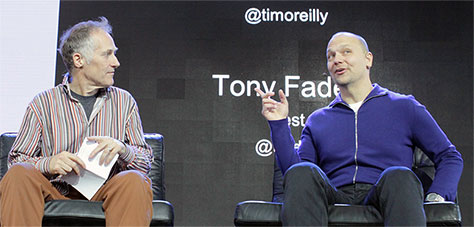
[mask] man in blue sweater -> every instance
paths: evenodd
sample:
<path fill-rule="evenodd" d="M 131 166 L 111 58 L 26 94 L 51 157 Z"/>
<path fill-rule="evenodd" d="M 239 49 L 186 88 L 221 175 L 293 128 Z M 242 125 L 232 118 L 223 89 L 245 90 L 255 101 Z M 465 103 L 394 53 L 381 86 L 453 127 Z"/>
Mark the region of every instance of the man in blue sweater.
<path fill-rule="evenodd" d="M 426 220 L 423 208 L 423 201 L 455 201 L 457 188 L 463 166 L 463 161 L 460 154 L 449 140 L 423 105 L 416 101 L 414 97 L 396 93 L 371 83 L 370 71 L 373 61 L 373 54 L 369 51 L 366 41 L 360 36 L 346 32 L 340 32 L 333 35 L 327 46 L 327 67 L 332 78 L 341 92 L 329 106 L 315 111 L 308 118 L 302 133 L 299 149 L 294 149 L 294 140 L 287 122 L 288 110 L 288 102 L 282 90 L 279 91 L 280 102 L 271 98 L 275 92 L 263 93 L 260 89 L 256 89 L 262 98 L 262 114 L 269 122 L 272 138 L 280 168 L 285 175 L 284 180 L 285 197 L 282 212 L 283 225 L 298 225 L 311 226 L 328 224 L 327 208 L 329 204 L 341 203 L 373 205 L 383 214 L 385 225 L 398 226 L 426 226 Z M 414 147 L 420 147 L 436 165 L 435 178 L 425 198 L 420 181 L 411 170 Z"/>

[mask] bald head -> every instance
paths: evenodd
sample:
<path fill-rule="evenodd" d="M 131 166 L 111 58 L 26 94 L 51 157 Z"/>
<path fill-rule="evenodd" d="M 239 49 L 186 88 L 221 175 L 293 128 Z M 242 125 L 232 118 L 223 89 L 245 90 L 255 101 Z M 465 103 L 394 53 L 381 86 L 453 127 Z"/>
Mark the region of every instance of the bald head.
<path fill-rule="evenodd" d="M 366 53 L 370 51 L 369 50 L 367 43 L 364 38 L 360 36 L 353 33 L 347 32 L 338 32 L 333 35 L 328 43 L 328 47 L 330 42 L 331 44 L 331 41 L 340 36 L 342 36 L 351 37 L 356 39 L 359 41 L 361 49 Z"/>
<path fill-rule="evenodd" d="M 328 44 L 326 53 L 328 70 L 331 76 L 340 89 L 344 87 L 363 84 L 368 86 L 366 87 L 371 87 L 370 76 L 370 68 L 372 67 L 373 59 L 373 55 L 368 49 L 365 40 L 360 36 L 347 32 L 339 32 L 332 36 L 332 37 Z"/>

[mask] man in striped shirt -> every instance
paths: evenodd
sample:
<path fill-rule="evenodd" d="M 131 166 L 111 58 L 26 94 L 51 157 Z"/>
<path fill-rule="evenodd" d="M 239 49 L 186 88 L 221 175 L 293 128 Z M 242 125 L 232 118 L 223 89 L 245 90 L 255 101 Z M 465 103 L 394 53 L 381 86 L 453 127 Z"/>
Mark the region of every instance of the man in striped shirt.
<path fill-rule="evenodd" d="M 0 183 L 1 202 L 0 219 L 2 225 L 41 225 L 45 201 L 61 199 L 85 199 L 82 195 L 60 178 L 70 172 L 80 173 L 80 166 L 85 168 L 84 162 L 75 155 L 79 150 L 80 146 L 85 138 L 97 142 L 97 146 L 92 152 L 90 158 L 99 156 L 100 164 L 109 164 L 115 155 L 119 156 L 108 179 L 91 200 L 103 202 L 107 225 L 123 225 L 146 226 L 150 224 L 152 213 L 152 200 L 151 181 L 146 175 L 151 168 L 152 156 L 151 148 L 146 144 L 137 105 L 134 99 L 127 91 L 112 86 L 114 82 L 114 73 L 120 64 L 116 56 L 117 48 L 111 35 L 112 28 L 104 16 L 97 21 L 87 21 L 79 23 L 64 32 L 61 38 L 59 51 L 68 70 L 61 84 L 37 95 L 28 106 L 16 140 L 9 154 L 9 170 Z"/>

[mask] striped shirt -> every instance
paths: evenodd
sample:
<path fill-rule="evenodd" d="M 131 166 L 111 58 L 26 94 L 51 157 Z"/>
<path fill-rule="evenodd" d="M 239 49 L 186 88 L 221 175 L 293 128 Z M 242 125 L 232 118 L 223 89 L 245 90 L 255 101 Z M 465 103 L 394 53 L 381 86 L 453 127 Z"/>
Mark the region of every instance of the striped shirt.
<path fill-rule="evenodd" d="M 18 163 L 31 163 L 49 179 L 55 182 L 59 180 L 57 176 L 49 173 L 49 165 L 51 157 L 63 151 L 77 153 L 84 139 L 90 136 L 108 136 L 123 142 L 126 148 L 126 152 L 120 156 L 111 176 L 120 171 L 130 169 L 139 171 L 145 174 L 149 172 L 153 158 L 151 148 L 145 141 L 137 105 L 131 94 L 124 90 L 113 86 L 104 89 L 100 89 L 90 117 L 88 118 L 80 102 L 72 96 L 69 86 L 69 78 L 68 73 L 64 78 L 62 84 L 38 94 L 28 105 L 16 139 L 9 154 L 8 161 L 8 166 Z M 58 188 L 64 194 L 68 192 Z"/>

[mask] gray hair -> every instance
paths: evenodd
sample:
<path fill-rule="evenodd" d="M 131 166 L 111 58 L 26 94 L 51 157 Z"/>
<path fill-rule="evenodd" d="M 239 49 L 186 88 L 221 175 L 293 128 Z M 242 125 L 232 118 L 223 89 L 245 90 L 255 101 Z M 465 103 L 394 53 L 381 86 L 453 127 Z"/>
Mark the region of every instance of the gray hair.
<path fill-rule="evenodd" d="M 94 41 L 90 35 L 94 31 L 101 29 L 108 33 L 112 36 L 112 28 L 108 21 L 106 17 L 99 17 L 99 21 L 95 21 L 91 20 L 81 22 L 76 24 L 65 31 L 62 35 L 60 39 L 60 44 L 58 50 L 62 57 L 64 63 L 69 73 L 73 68 L 73 55 L 77 53 L 81 54 L 86 60 L 88 64 L 92 58 L 95 46 Z"/>
<path fill-rule="evenodd" d="M 370 51 L 368 47 L 368 45 L 364 38 L 362 36 L 349 32 L 338 32 L 333 35 L 328 43 L 332 41 L 336 36 L 345 35 L 343 36 L 348 36 L 356 38 L 360 41 L 362 50 L 366 53 Z"/>

